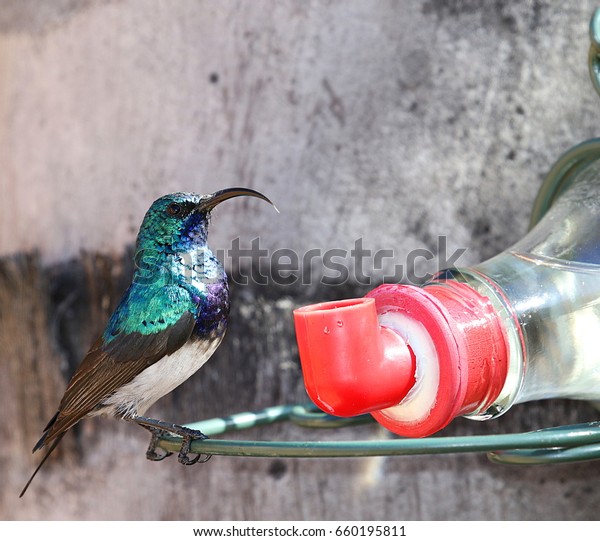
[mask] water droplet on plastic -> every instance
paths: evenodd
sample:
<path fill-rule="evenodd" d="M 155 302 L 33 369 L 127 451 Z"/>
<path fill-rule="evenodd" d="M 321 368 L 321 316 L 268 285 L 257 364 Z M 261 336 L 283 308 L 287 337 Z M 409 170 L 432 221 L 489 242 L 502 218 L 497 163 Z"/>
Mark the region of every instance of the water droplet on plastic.
<path fill-rule="evenodd" d="M 329 334 L 330 332 L 330 330 L 326 325 L 323 330 L 323 331 L 325 334 Z"/>
<path fill-rule="evenodd" d="M 343 322 L 342 320 L 338 320 L 337 323 L 338 327 L 343 327 Z"/>

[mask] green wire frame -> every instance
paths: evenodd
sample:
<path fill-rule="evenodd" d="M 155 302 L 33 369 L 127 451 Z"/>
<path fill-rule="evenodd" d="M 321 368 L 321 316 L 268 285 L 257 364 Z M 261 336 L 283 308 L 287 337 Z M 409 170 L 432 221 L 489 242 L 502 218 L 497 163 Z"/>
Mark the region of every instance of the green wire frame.
<path fill-rule="evenodd" d="M 242 440 L 194 440 L 191 445 L 191 452 L 200 454 L 251 457 L 319 458 L 447 454 L 452 453 L 476 453 L 485 452 L 490 460 L 497 463 L 516 465 L 550 464 L 600 459 L 600 421 L 574 425 L 549 428 L 531 432 L 495 435 L 416 438 L 398 438 L 385 440 L 319 441 L 264 441 Z M 319 411 L 312 405 L 297 404 L 269 407 L 259 411 L 239 413 L 227 417 L 210 419 L 185 426 L 200 430 L 210 437 L 228 432 L 246 429 L 277 422 L 290 421 L 300 426 L 311 428 L 338 428 L 370 422 L 372 418 L 367 415 L 346 419 L 332 416 Z M 177 452 L 181 446 L 181 438 L 168 436 L 160 439 L 158 445 L 166 451 Z"/>
<path fill-rule="evenodd" d="M 193 440 L 190 451 L 197 454 L 264 457 L 350 457 L 420 455 L 452 453 L 474 453 L 485 452 L 492 462 L 515 465 L 552 464 L 600 459 L 600 421 L 588 423 L 542 429 L 534 432 L 492 435 L 453 437 L 433 437 L 418 439 L 398 438 L 383 440 L 349 441 L 291 441 Z M 188 425 L 211 436 L 283 421 L 290 421 L 300 426 L 312 428 L 340 428 L 371 421 L 369 414 L 347 419 L 331 416 L 319 411 L 312 405 L 299 404 L 269 407 L 259 411 L 234 414 L 228 417 L 211 419 Z M 577 145 L 560 158 L 545 179 L 533 209 L 531 227 L 537 222 L 568 183 L 583 167 L 600 158 L 600 139 L 594 139 Z M 591 44 L 588 58 L 589 72 L 595 90 L 600 96 L 600 9 L 596 9 L 591 19 L 589 32 Z M 166 451 L 178 452 L 182 442 L 181 438 L 165 436 L 157 444 Z"/>

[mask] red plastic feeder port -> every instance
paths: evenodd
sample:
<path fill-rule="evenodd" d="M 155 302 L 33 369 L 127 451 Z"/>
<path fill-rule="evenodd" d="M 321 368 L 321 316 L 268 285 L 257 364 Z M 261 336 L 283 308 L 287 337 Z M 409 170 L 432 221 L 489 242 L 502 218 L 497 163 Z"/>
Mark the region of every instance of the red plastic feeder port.
<path fill-rule="evenodd" d="M 353 416 L 397 405 L 414 384 L 415 360 L 410 349 L 399 335 L 392 330 L 378 324 L 375 300 L 368 298 L 346 300 L 321 303 L 294 310 L 297 339 L 305 383 L 310 398 L 324 411 L 339 416 Z"/>
<path fill-rule="evenodd" d="M 401 285 L 384 285 L 374 290 L 365 298 L 321 303 L 294 310 L 297 338 L 306 388 L 311 399 L 324 411 L 339 416 L 351 416 L 369 412 L 381 424 L 395 433 L 409 437 L 423 437 L 441 430 L 456 416 L 481 413 L 491 406 L 502 391 L 508 370 L 508 349 L 502 323 L 490 301 L 466 284 L 456 282 L 430 283 L 423 288 Z"/>

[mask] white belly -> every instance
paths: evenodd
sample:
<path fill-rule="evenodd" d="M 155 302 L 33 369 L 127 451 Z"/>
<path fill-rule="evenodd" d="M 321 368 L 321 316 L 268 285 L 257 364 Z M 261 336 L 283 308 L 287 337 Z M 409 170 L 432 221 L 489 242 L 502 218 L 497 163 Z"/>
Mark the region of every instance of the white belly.
<path fill-rule="evenodd" d="M 104 407 L 96 412 L 126 417 L 142 416 L 150 406 L 162 397 L 170 392 L 194 374 L 212 355 L 220 343 L 221 339 L 215 339 L 210 341 L 194 340 L 188 342 L 171 355 L 164 357 L 146 369 L 112 395 L 103 401 Z"/>

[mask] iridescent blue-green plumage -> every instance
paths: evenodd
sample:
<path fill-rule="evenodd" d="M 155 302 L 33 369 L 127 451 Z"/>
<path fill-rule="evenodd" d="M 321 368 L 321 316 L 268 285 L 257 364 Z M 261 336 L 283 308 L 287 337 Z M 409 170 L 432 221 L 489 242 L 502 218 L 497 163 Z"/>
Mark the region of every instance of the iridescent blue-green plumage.
<path fill-rule="evenodd" d="M 136 242 L 135 270 L 132 282 L 108 322 L 104 332 L 89 350 L 68 385 L 57 412 L 47 425 L 33 451 L 49 445 L 49 450 L 23 490 L 22 495 L 41 466 L 66 432 L 84 417 L 106 413 L 133 420 L 149 429 L 166 423 L 141 417 L 152 404 L 188 378 L 206 362 L 220 343 L 226 330 L 229 308 L 229 298 L 227 278 L 222 266 L 206 245 L 211 210 L 222 201 L 241 195 L 258 197 L 270 202 L 264 195 L 249 189 L 232 188 L 204 196 L 191 193 L 174 193 L 156 200 L 145 215 Z M 179 460 L 184 463 L 185 455 L 182 448 Z M 189 440 L 190 433 L 183 431 L 182 435 Z M 182 429 L 177 425 L 168 425 L 174 429 Z"/>

